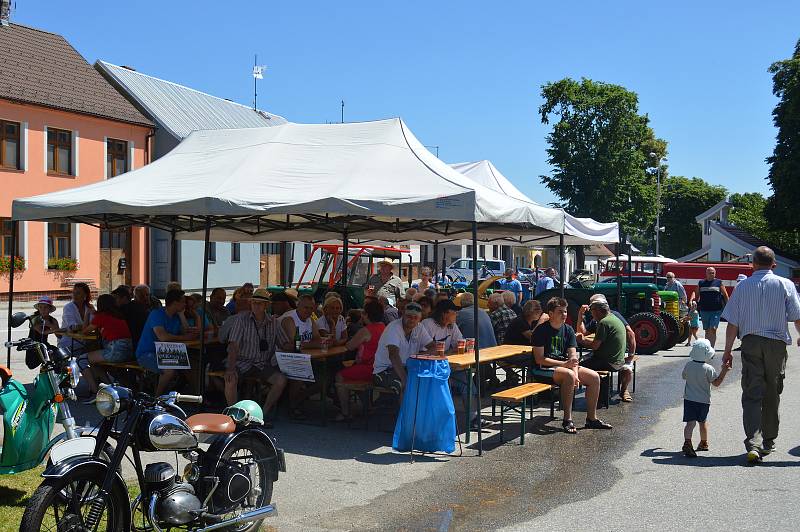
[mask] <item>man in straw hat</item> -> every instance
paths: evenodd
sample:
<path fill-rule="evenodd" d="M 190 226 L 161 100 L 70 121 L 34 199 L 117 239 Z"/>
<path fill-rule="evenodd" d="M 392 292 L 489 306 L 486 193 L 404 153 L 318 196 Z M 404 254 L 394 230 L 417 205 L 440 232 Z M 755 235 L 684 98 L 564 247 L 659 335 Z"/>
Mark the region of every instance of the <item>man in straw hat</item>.
<path fill-rule="evenodd" d="M 364 287 L 366 295 L 373 295 L 377 297 L 383 296 L 388 298 L 393 305 L 401 298 L 404 293 L 402 281 L 393 271 L 393 261 L 385 258 L 377 262 L 378 272 L 369 277 Z"/>

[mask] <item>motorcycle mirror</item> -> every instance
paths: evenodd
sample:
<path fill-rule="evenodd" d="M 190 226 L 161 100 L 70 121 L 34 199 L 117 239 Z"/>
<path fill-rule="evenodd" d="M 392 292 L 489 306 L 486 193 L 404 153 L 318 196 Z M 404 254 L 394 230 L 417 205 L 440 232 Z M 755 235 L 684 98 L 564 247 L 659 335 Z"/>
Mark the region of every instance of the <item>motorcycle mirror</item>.
<path fill-rule="evenodd" d="M 11 323 L 12 327 L 16 328 L 20 326 L 26 322 L 30 317 L 23 312 L 17 312 L 12 315 L 11 319 Z"/>

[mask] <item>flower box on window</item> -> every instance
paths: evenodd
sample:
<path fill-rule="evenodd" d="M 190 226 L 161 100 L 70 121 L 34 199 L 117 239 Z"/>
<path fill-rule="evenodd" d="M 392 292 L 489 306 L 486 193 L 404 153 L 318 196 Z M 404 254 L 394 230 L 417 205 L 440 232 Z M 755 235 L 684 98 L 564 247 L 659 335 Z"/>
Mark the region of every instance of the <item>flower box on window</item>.
<path fill-rule="evenodd" d="M 8 256 L 0 256 L 0 275 L 9 275 L 11 270 L 11 261 L 12 257 Z M 18 256 L 14 256 L 14 268 L 15 274 L 20 273 L 25 271 L 26 267 L 25 258 Z"/>
<path fill-rule="evenodd" d="M 75 259 L 67 257 L 63 257 L 59 258 L 50 258 L 48 261 L 48 270 L 68 271 L 72 272 L 77 270 L 79 266 L 78 261 Z"/>

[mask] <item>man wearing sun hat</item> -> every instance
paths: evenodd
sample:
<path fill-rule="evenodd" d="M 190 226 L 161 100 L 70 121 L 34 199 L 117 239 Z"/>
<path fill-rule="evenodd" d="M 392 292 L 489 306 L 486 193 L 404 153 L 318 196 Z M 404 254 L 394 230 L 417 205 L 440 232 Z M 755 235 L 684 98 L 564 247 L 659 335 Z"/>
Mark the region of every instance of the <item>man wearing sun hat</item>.
<path fill-rule="evenodd" d="M 393 261 L 384 258 L 377 262 L 378 272 L 370 276 L 364 286 L 365 294 L 378 297 L 385 296 L 393 306 L 404 294 L 402 280 L 393 273 Z"/>
<path fill-rule="evenodd" d="M 225 321 L 234 320 L 228 338 L 227 359 L 225 377 L 225 395 L 229 406 L 238 401 L 238 385 L 240 378 L 251 377 L 268 382 L 271 386 L 263 407 L 264 413 L 268 414 L 277 403 L 287 383 L 286 376 L 279 371 L 275 354 L 276 349 L 278 325 L 275 317 L 269 313 L 270 295 L 266 289 L 258 288 L 250 297 L 251 309 L 237 314 Z"/>
<path fill-rule="evenodd" d="M 31 328 L 29 338 L 42 342 L 46 342 L 48 335 L 59 328 L 59 323 L 51 314 L 57 310 L 50 297 L 42 296 L 33 307 L 37 311 L 35 316 L 31 321 Z"/>

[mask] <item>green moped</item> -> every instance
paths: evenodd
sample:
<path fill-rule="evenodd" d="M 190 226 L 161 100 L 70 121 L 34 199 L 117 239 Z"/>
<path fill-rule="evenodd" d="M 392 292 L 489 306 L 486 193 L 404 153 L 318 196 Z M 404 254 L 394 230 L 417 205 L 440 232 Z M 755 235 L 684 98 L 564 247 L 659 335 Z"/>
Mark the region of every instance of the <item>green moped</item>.
<path fill-rule="evenodd" d="M 2 418 L 2 453 L 0 457 L 0 474 L 14 474 L 36 467 L 50 454 L 50 462 L 58 463 L 70 457 L 82 454 L 91 455 L 96 441 L 93 437 L 82 435 L 84 431 L 88 432 L 91 428 L 77 427 L 66 400 L 76 400 L 75 389 L 81 377 L 80 369 L 74 357 L 64 350 L 29 338 L 4 343 L 6 347 L 12 347 L 27 353 L 26 362 L 34 367 L 40 365 L 40 372 L 34 380 L 31 389 L 27 389 L 22 383 L 12 378 L 12 373 L 6 366 L 0 366 L 0 377 L 2 384 L 0 391 L 0 414 Z M 11 326 L 18 327 L 33 318 L 22 313 L 12 315 Z M 51 440 L 51 434 L 56 420 L 65 428 L 63 433 Z"/>

